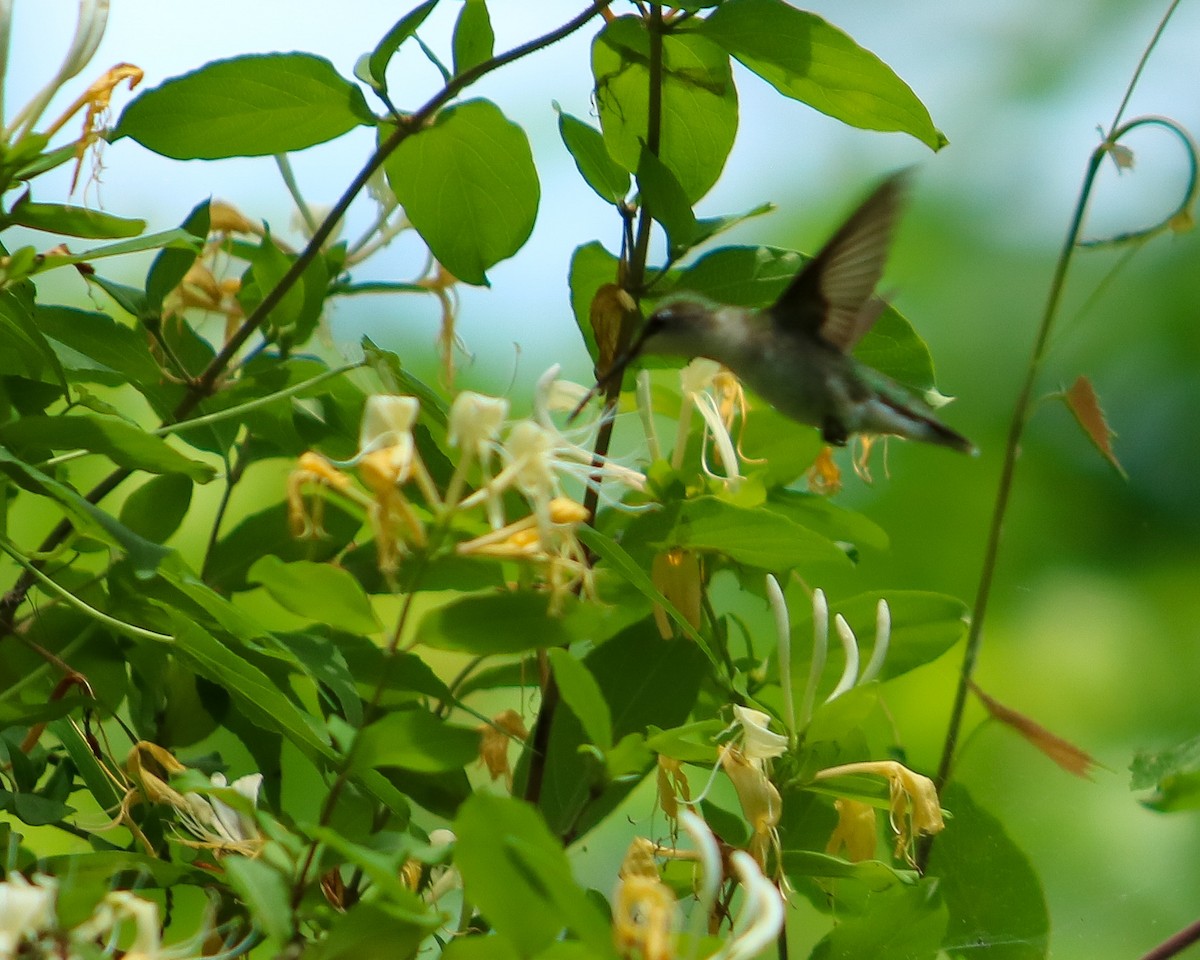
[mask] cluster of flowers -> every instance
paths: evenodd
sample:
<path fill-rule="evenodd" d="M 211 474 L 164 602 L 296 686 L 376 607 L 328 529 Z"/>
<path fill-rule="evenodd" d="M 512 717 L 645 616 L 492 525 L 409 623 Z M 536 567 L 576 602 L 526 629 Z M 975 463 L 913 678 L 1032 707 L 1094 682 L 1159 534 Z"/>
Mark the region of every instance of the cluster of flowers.
<path fill-rule="evenodd" d="M 585 391 L 581 386 L 557 379 L 557 365 L 538 381 L 533 416 L 510 421 L 508 400 L 466 391 L 457 394 L 448 416 L 448 443 L 460 453 L 445 490 L 439 490 L 421 456 L 413 432 L 421 407 L 413 396 L 375 395 L 368 399 L 361 426 L 359 452 L 351 461 L 339 464 L 310 451 L 302 456 L 288 483 L 289 518 L 295 536 L 321 536 L 321 500 L 306 500 L 305 491 L 314 486 L 337 493 L 364 506 L 374 535 L 381 571 L 392 574 L 406 554 L 430 546 L 430 524 L 445 530 L 453 516 L 478 509 L 484 511 L 490 531 L 454 545 L 459 555 L 528 562 L 542 569 L 556 606 L 574 588 L 589 596 L 593 591 L 591 570 L 575 530 L 590 518 L 586 509 L 564 491 L 564 482 L 573 479 L 586 486 L 608 480 L 632 490 L 644 490 L 645 475 L 607 458 L 599 458 L 554 424 L 552 413 L 571 409 Z M 511 491 L 520 495 L 531 512 L 513 520 L 506 515 L 505 495 Z M 354 484 L 345 469 L 355 467 L 366 491 Z M 412 490 L 421 500 L 414 504 Z"/>

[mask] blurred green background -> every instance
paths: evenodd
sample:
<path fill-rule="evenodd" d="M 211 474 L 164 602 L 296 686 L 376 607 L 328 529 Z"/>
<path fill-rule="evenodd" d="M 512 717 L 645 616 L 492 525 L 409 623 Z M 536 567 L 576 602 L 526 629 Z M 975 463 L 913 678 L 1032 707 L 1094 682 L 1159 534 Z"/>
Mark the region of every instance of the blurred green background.
<path fill-rule="evenodd" d="M 1051 394 L 1086 373 L 1103 399 L 1127 481 L 1099 458 L 1060 402 L 1043 401 L 1028 428 L 993 592 L 978 680 L 988 692 L 1092 753 L 1104 766 L 1090 783 L 1074 780 L 997 726 L 973 737 L 959 769 L 978 802 L 1000 816 L 1043 879 L 1053 921 L 1051 948 L 1056 958 L 1134 957 L 1195 917 L 1200 898 L 1200 818 L 1146 811 L 1129 791 L 1127 767 L 1135 750 L 1170 747 L 1200 730 L 1200 422 L 1200 235 L 1160 237 L 1139 251 L 1081 251 L 1074 264 L 1040 392 Z M 871 486 L 849 475 L 839 501 L 863 512 L 890 533 L 890 551 L 864 554 L 855 574 L 824 587 L 835 598 L 874 588 L 928 589 L 973 598 L 1011 410 L 1097 125 L 1109 123 L 1165 4 L 1113 2 L 963 4 L 924 0 L 903 5 L 870 2 L 812 6 L 890 64 L 923 99 L 951 144 L 936 156 L 902 137 L 845 129 L 739 72 L 742 128 L 724 177 L 698 211 L 703 215 L 735 212 L 771 199 L 780 211 L 740 227 L 729 241 L 815 248 L 842 214 L 887 170 L 918 163 L 920 180 L 883 286 L 932 347 L 942 391 L 958 398 L 944 418 L 983 449 L 979 459 L 893 442 L 886 473 L 877 454 Z M 570 315 L 565 270 L 573 247 L 597 238 L 617 248 L 616 216 L 583 186 L 556 134 L 551 98 L 579 117 L 590 115 L 587 31 L 477 86 L 530 132 L 543 184 L 542 212 L 529 247 L 491 272 L 492 289 L 464 292 L 459 329 L 476 358 L 460 374 L 459 386 L 507 393 L 520 409 L 532 382 L 553 361 L 584 382 L 590 367 Z M 348 0 L 338 4 L 214 1 L 192 12 L 146 0 L 123 0 L 115 6 L 95 70 L 124 59 L 146 68 L 148 87 L 217 57 L 255 51 L 302 49 L 327 55 L 345 75 L 402 12 L 404 5 Z M 149 216 L 152 230 L 172 226 L 205 195 L 229 200 L 286 236 L 291 206 L 270 160 L 179 164 L 122 141 L 107 149 L 101 183 L 85 195 L 118 215 Z M 1133 173 L 1104 168 L 1086 233 L 1093 236 L 1142 226 L 1171 209 L 1187 177 L 1182 151 L 1166 134 L 1147 134 L 1130 140 L 1138 158 Z M 340 304 L 330 318 L 327 350 L 351 352 L 363 331 L 436 381 L 433 345 L 439 312 L 433 300 L 383 298 Z M 1162 113 L 1200 131 L 1200 66 L 1194 56 L 1200 9 L 1184 5 L 1153 56 L 1126 115 Z M 887 696 L 913 766 L 931 771 L 938 761 L 960 649 L 891 686 Z M 49 75 L 74 24 L 70 5 L 19 4 L 8 97 L 17 104 Z M 294 158 L 301 187 L 314 204 L 333 202 L 370 146 L 363 131 Z M 577 9 L 559 0 L 533 5 L 493 2 L 498 50 L 542 32 Z M 404 280 L 420 272 L 420 249 L 402 238 L 357 276 Z M 432 69 L 418 58 L 402 61 L 404 106 L 416 104 L 436 86 Z M 82 282 L 65 272 L 42 285 L 48 295 L 86 304 Z M 443 47 L 459 4 L 447 1 L 422 33 Z M 366 203 L 347 220 L 350 236 L 367 223 Z M 145 263 L 126 266 L 130 280 L 144 272 Z"/>

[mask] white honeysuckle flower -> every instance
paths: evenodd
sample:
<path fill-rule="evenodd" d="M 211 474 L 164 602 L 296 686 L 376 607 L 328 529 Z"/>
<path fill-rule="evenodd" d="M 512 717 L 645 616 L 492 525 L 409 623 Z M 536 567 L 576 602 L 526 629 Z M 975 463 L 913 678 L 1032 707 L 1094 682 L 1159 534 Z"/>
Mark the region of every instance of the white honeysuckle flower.
<path fill-rule="evenodd" d="M 263 841 L 254 817 L 231 806 L 216 796 L 187 792 L 182 797 L 184 805 L 178 808 L 184 825 L 202 844 L 216 849 L 245 853 L 254 851 Z M 256 773 L 238 778 L 228 787 L 248 801 L 256 809 L 263 776 Z M 223 774 L 215 773 L 209 779 L 215 787 L 227 787 L 227 782 Z"/>
<path fill-rule="evenodd" d="M 890 636 L 891 624 L 890 609 L 885 599 L 881 598 L 878 602 L 876 610 L 876 627 L 875 642 L 871 657 L 859 680 L 860 685 L 875 680 L 881 671 L 890 645 Z"/>
<path fill-rule="evenodd" d="M 459 503 L 467 472 L 473 463 L 479 464 L 482 489 L 490 489 L 492 478 L 491 462 L 500 449 L 499 436 L 509 412 L 509 401 L 464 390 L 455 399 L 450 410 L 448 426 L 448 443 L 463 450 L 447 489 L 445 500 L 448 508 Z M 495 490 L 486 498 L 488 519 L 493 529 L 498 529 L 504 525 L 502 494 Z"/>
<path fill-rule="evenodd" d="M 763 873 L 758 863 L 746 851 L 736 850 L 730 856 L 730 862 L 738 876 L 743 892 L 743 901 L 733 926 L 738 932 L 715 954 L 708 960 L 752 960 L 777 939 L 783 927 L 785 916 L 784 901 L 778 889 Z"/>
<path fill-rule="evenodd" d="M 802 729 L 806 728 L 812 717 L 818 683 L 825 666 L 828 643 L 828 605 L 823 591 L 818 588 L 812 594 L 813 620 L 813 652 L 807 681 L 798 721 L 798 727 Z"/>
<path fill-rule="evenodd" d="M 793 697 L 790 631 L 790 616 L 782 589 L 774 576 L 767 573 L 766 580 L 766 590 L 775 625 L 777 637 L 777 652 L 780 682 L 783 699 L 783 713 L 790 743 L 794 744 L 797 738 L 797 728 Z"/>
<path fill-rule="evenodd" d="M 412 456 L 414 443 L 412 431 L 419 414 L 419 401 L 413 396 L 377 394 L 367 397 L 360 428 L 358 457 L 386 448 L 395 448 L 393 458 L 402 471 L 399 480 L 406 480 Z"/>
<path fill-rule="evenodd" d="M 764 712 L 734 704 L 733 709 L 736 722 L 742 729 L 742 752 L 748 761 L 759 762 L 783 755 L 788 748 L 788 740 L 785 736 L 769 731 L 770 716 Z"/>
<path fill-rule="evenodd" d="M 680 808 L 678 818 L 679 824 L 692 840 L 698 855 L 702 870 L 699 888 L 696 892 L 698 907 L 694 914 L 702 921 L 710 915 L 723 878 L 720 850 L 717 840 L 704 820 L 690 809 Z"/>
<path fill-rule="evenodd" d="M 826 699 L 826 703 L 830 702 L 854 687 L 857 679 L 859 663 L 859 650 L 855 635 L 842 615 L 838 614 L 835 618 L 835 627 L 842 645 L 845 658 L 845 665 L 842 675 L 834 689 Z"/>
<path fill-rule="evenodd" d="M 53 928 L 56 922 L 55 907 L 57 892 L 57 880 L 43 875 L 35 875 L 32 882 L 16 871 L 11 871 L 6 880 L 0 883 L 0 958 L 7 960 L 19 954 L 22 943 L 36 939 Z"/>
<path fill-rule="evenodd" d="M 706 452 L 710 435 L 726 475 L 722 478 L 734 489 L 741 481 L 735 444 L 729 432 L 729 425 L 711 391 L 722 370 L 721 365 L 707 358 L 697 357 L 679 371 L 683 399 L 672 462 L 674 469 L 680 469 L 690 424 L 691 409 L 698 409 L 705 422 L 705 431 L 702 443 L 701 466 L 706 476 L 717 477 L 708 467 Z"/>
<path fill-rule="evenodd" d="M 18 111 L 4 131 L 5 142 L 21 139 L 31 133 L 47 106 L 64 83 L 79 74 L 92 59 L 105 32 L 110 5 L 109 0 L 80 0 L 75 32 L 63 62 L 51 80 L 38 91 L 25 107 Z M 6 4 L 5 28 L 10 24 L 11 8 Z"/>

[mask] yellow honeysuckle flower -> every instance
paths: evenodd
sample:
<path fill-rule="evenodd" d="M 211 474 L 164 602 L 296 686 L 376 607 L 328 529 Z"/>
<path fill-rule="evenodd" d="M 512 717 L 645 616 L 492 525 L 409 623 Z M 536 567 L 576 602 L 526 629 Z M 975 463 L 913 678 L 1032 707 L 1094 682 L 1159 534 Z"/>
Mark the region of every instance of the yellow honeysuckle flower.
<path fill-rule="evenodd" d="M 782 813 L 782 799 L 778 790 L 767 776 L 761 760 L 753 761 L 731 743 L 721 748 L 719 759 L 737 794 L 745 817 L 753 832 L 748 850 L 758 864 L 765 868 L 768 851 L 775 849 L 778 853 L 779 841 L 777 829 Z"/>
<path fill-rule="evenodd" d="M 877 819 L 875 807 L 850 798 L 837 798 L 834 804 L 839 820 L 826 846 L 826 853 L 837 856 L 845 850 L 845 858 L 853 863 L 874 859 L 877 840 Z"/>
<path fill-rule="evenodd" d="M 698 553 L 678 547 L 673 547 L 657 554 L 652 561 L 651 578 L 655 586 L 675 607 L 693 627 L 698 628 L 701 622 L 702 587 L 700 562 Z M 674 635 L 674 629 L 664 609 L 657 602 L 653 608 L 654 618 L 662 639 L 671 639 Z"/>

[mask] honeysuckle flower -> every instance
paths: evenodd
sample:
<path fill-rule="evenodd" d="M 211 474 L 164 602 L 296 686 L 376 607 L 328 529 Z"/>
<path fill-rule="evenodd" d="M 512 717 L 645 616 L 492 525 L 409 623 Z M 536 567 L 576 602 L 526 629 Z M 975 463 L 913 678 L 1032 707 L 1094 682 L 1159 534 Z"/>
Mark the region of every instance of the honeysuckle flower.
<path fill-rule="evenodd" d="M 466 353 L 466 345 L 456 330 L 457 317 L 460 307 L 460 301 L 455 287 L 459 281 L 440 263 L 435 261 L 430 272 L 416 282 L 416 286 L 426 289 L 438 299 L 442 311 L 441 326 L 437 341 L 437 346 L 442 358 L 442 379 L 446 387 L 452 387 L 455 373 L 454 360 L 454 349 L 460 349 Z"/>
<path fill-rule="evenodd" d="M 778 663 L 780 682 L 783 699 L 783 714 L 788 731 L 789 743 L 795 745 L 797 738 L 796 718 L 794 708 L 792 676 L 790 617 L 781 587 L 773 575 L 769 574 L 766 577 L 766 591 L 776 630 Z"/>
<path fill-rule="evenodd" d="M 182 960 L 213 955 L 218 951 L 213 942 L 215 910 L 211 901 L 196 931 L 186 940 L 164 947 L 161 940 L 162 925 L 157 904 L 126 890 L 110 891 L 96 906 L 91 917 L 68 932 L 70 939 L 87 956 L 94 956 L 96 943 L 103 940 L 102 956 L 120 956 L 125 960 Z M 133 922 L 133 939 L 125 949 L 118 949 L 125 927 L 128 922 Z M 219 949 L 231 949 L 231 956 L 243 951 L 230 944 L 219 942 Z M 242 948 L 248 948 L 250 944 L 243 941 Z M 79 956 L 74 950 L 68 956 Z"/>
<path fill-rule="evenodd" d="M 785 918 L 785 908 L 782 896 L 772 881 L 766 877 L 759 863 L 745 851 L 737 850 L 730 855 L 730 862 L 741 884 L 744 898 L 733 925 L 737 932 L 710 960 L 752 960 L 780 936 Z"/>
<path fill-rule="evenodd" d="M 202 795 L 188 791 L 182 796 L 187 810 L 180 810 L 184 826 L 200 841 L 196 844 L 221 853 L 229 852 L 252 855 L 261 847 L 262 838 L 255 820 L 252 816 L 231 806 L 215 795 Z M 239 778 L 227 786 L 256 808 L 263 776 L 256 773 Z M 226 779 L 221 773 L 215 773 L 209 778 L 215 787 L 227 787 Z"/>
<path fill-rule="evenodd" d="M 680 371 L 683 399 L 672 462 L 674 469 L 680 469 L 689 431 L 692 408 L 698 409 L 705 422 L 701 456 L 701 468 L 708 477 L 717 477 L 708 466 L 707 452 L 710 436 L 725 475 L 722 479 L 733 489 L 741 483 L 736 447 L 729 431 L 736 410 L 744 417 L 746 406 L 740 384 L 717 363 L 706 358 L 696 358 Z"/>
<path fill-rule="evenodd" d="M 815 494 L 830 496 L 839 492 L 842 487 L 841 472 L 833 458 L 833 452 L 831 446 L 824 446 L 819 453 L 807 472 L 806 477 L 809 490 Z"/>
<path fill-rule="evenodd" d="M 624 957 L 639 956 L 644 960 L 674 960 L 676 900 L 671 890 L 661 881 L 654 858 L 656 847 L 646 839 L 638 837 L 634 839 L 619 872 L 619 879 L 613 898 L 613 934 L 615 947 Z"/>
<path fill-rule="evenodd" d="M 702 873 L 697 895 L 699 909 L 698 913 L 701 919 L 708 917 L 712 912 L 723 877 L 722 863 L 719 844 L 708 825 L 699 815 L 688 809 L 684 809 L 679 811 L 679 823 L 692 841 L 696 849 Z"/>
<path fill-rule="evenodd" d="M 877 839 L 877 816 L 874 806 L 849 798 L 836 798 L 834 805 L 839 817 L 838 822 L 826 846 L 826 852 L 831 855 L 840 855 L 844 850 L 846 859 L 852 862 L 860 862 L 874 858 Z"/>
<path fill-rule="evenodd" d="M 693 627 L 698 628 L 701 622 L 702 587 L 699 554 L 679 547 L 673 547 L 657 554 L 652 561 L 651 580 L 659 591 Z M 666 640 L 674 637 L 674 628 L 662 606 L 654 603 L 653 615 L 661 637 Z"/>
<path fill-rule="evenodd" d="M 855 635 L 842 615 L 835 615 L 835 628 L 841 642 L 845 661 L 843 672 L 834 689 L 827 698 L 826 702 L 830 702 L 842 695 L 854 686 L 858 675 L 859 659 L 859 651 Z"/>
<path fill-rule="evenodd" d="M 690 783 L 684 773 L 681 761 L 659 753 L 657 760 L 656 773 L 657 792 L 659 805 L 669 820 L 676 820 L 681 812 L 680 801 L 687 805 L 691 803 Z"/>
<path fill-rule="evenodd" d="M 50 877 L 36 874 L 31 882 L 15 870 L 9 873 L 6 880 L 0 883 L 0 958 L 7 960 L 21 954 L 21 945 L 37 939 L 54 928 L 56 922 L 55 907 L 57 892 L 57 881 Z"/>
<path fill-rule="evenodd" d="M 875 680 L 881 672 L 890 644 L 891 617 L 889 607 L 885 599 L 881 599 L 877 602 L 876 613 L 876 623 L 875 642 L 871 657 L 858 682 L 861 685 Z"/>
<path fill-rule="evenodd" d="M 759 864 L 765 867 L 768 851 L 779 849 L 778 824 L 782 814 L 782 799 L 778 790 L 766 775 L 763 760 L 751 760 L 733 744 L 727 744 L 722 747 L 719 755 L 720 763 L 735 789 L 744 815 L 753 832 L 748 850 Z"/>
<path fill-rule="evenodd" d="M 481 488 L 489 492 L 486 501 L 489 521 L 494 530 L 504 525 L 502 494 L 492 490 L 492 462 L 499 451 L 499 436 L 509 411 L 509 404 L 506 399 L 465 391 L 456 397 L 450 408 L 447 439 L 450 445 L 459 448 L 461 453 L 445 495 L 446 508 L 451 510 L 459 501 L 468 471 L 473 464 L 478 464 L 481 480 Z"/>
<path fill-rule="evenodd" d="M 812 594 L 813 621 L 813 650 L 810 667 L 810 671 L 807 681 L 798 719 L 798 729 L 805 729 L 811 721 L 818 684 L 825 665 L 828 646 L 828 605 L 823 591 L 818 588 Z"/>
<path fill-rule="evenodd" d="M 917 836 L 937 834 L 945 827 L 935 786 L 929 778 L 914 772 L 896 761 L 867 761 L 838 766 L 819 771 L 813 779 L 826 780 L 841 776 L 860 774 L 882 776 L 888 781 L 890 793 L 890 824 L 897 837 L 894 855 L 914 864 L 911 846 Z"/>
<path fill-rule="evenodd" d="M 748 761 L 763 761 L 783 755 L 787 751 L 788 743 L 787 738 L 769 730 L 770 716 L 764 712 L 734 704 L 733 709 L 736 724 L 741 728 L 741 752 Z"/>
<path fill-rule="evenodd" d="M 297 465 L 288 477 L 287 486 L 288 519 L 292 536 L 303 539 L 325 537 L 322 522 L 325 501 L 319 495 L 306 504 L 304 496 L 305 489 L 311 486 L 329 488 L 354 497 L 353 486 L 349 477 L 342 473 L 328 460 L 315 452 L 307 451 L 298 458 Z"/>

